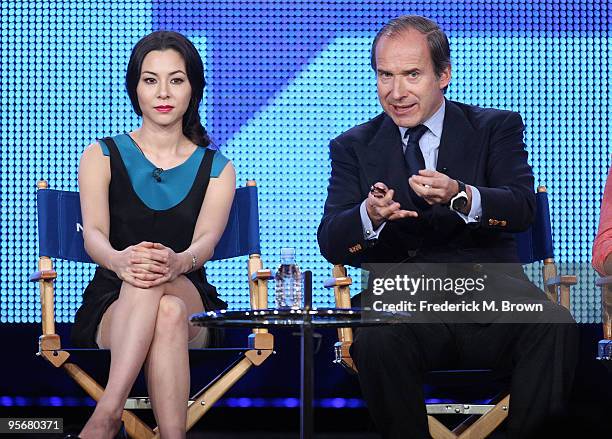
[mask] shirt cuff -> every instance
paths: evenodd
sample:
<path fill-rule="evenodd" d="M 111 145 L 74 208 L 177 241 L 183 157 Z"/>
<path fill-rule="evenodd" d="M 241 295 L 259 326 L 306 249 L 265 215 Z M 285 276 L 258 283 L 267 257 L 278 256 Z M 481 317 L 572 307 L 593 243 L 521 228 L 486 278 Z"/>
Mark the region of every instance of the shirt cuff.
<path fill-rule="evenodd" d="M 360 212 L 363 234 L 365 240 L 371 240 L 378 239 L 379 234 L 387 223 L 383 222 L 375 231 L 373 225 L 367 213 L 366 204 L 366 199 L 360 204 Z"/>
<path fill-rule="evenodd" d="M 465 222 L 466 224 L 471 223 L 480 222 L 481 216 L 482 214 L 481 197 L 479 190 L 475 187 L 470 185 L 465 185 L 471 188 L 472 196 L 471 207 L 470 211 L 468 215 L 455 211 Z"/>

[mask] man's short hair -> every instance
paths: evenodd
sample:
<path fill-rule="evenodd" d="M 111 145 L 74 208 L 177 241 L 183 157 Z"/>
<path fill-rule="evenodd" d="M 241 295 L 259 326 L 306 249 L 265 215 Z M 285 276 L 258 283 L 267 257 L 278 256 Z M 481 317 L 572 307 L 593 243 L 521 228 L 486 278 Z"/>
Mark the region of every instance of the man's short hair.
<path fill-rule="evenodd" d="M 411 28 L 425 35 L 427 39 L 434 70 L 437 77 L 440 77 L 443 71 L 451 65 L 450 52 L 450 48 L 447 36 L 434 21 L 424 17 L 416 15 L 404 15 L 393 19 L 383 26 L 374 39 L 371 50 L 371 66 L 376 72 L 376 47 L 381 37 L 392 37 L 397 36 Z"/>

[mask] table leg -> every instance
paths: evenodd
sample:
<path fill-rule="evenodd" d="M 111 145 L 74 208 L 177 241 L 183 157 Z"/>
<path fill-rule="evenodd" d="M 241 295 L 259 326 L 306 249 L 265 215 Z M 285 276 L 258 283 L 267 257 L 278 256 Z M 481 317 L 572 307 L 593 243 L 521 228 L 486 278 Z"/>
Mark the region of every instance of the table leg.
<path fill-rule="evenodd" d="M 309 324 L 301 327 L 301 385 L 300 418 L 300 439 L 312 439 L 313 435 L 313 372 L 313 327 Z"/>
<path fill-rule="evenodd" d="M 312 306 L 312 271 L 304 271 L 303 276 L 304 308 L 307 312 L 304 318 L 304 323 L 301 327 L 300 333 L 301 337 L 301 381 L 300 404 L 300 439 L 313 439 L 313 389 L 314 379 L 313 366 L 314 362 L 313 357 L 314 353 L 313 350 L 313 327 L 311 323 L 311 317 L 308 313 Z"/>

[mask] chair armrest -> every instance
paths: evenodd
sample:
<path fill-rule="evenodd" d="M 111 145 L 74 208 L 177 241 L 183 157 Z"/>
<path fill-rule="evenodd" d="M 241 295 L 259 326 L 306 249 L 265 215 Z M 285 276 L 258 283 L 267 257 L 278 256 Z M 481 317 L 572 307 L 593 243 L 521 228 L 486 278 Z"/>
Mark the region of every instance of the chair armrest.
<path fill-rule="evenodd" d="M 340 277 L 336 278 L 331 278 L 327 279 L 324 283 L 324 287 L 327 288 L 339 287 L 352 285 L 352 279 L 349 277 Z"/>
<path fill-rule="evenodd" d="M 571 311 L 570 306 L 570 287 L 577 284 L 577 276 L 573 275 L 557 275 L 551 277 L 544 282 L 549 299 Z"/>
<path fill-rule="evenodd" d="M 333 288 L 336 308 L 351 308 L 350 287 L 352 284 L 352 278 L 347 273 L 346 268 L 342 265 L 334 265 L 332 272 L 332 278 L 327 279 L 324 283 L 325 288 Z M 351 327 L 346 327 L 337 329 L 338 341 L 335 345 L 334 349 L 335 353 L 335 363 L 339 364 L 355 374 L 357 370 L 351 357 L 349 349 L 353 341 L 353 332 Z"/>
<path fill-rule="evenodd" d="M 601 277 L 597 279 L 596 280 L 596 285 L 599 286 L 604 286 L 612 284 L 612 276 L 607 276 L 605 277 Z"/>
<path fill-rule="evenodd" d="M 35 282 L 43 280 L 52 280 L 57 278 L 57 272 L 54 270 L 40 270 L 35 272 L 30 275 L 29 280 L 31 282 Z"/>
<path fill-rule="evenodd" d="M 347 276 L 342 276 L 344 277 L 339 277 L 327 279 L 323 285 L 327 288 L 333 288 L 335 300 L 335 304 L 337 308 L 351 308 L 350 287 L 352 283 L 352 279 Z"/>
<path fill-rule="evenodd" d="M 340 276 L 327 279 L 324 283 L 325 288 L 333 288 L 334 292 L 335 304 L 337 308 L 351 308 L 350 290 L 350 286 L 352 283 L 352 278 L 348 276 Z M 345 352 L 349 359 L 350 367 L 343 363 L 343 364 L 350 369 L 354 369 L 350 355 L 348 355 L 348 348 L 352 342 L 353 338 L 352 328 L 338 328 L 338 338 L 342 344 L 346 347 L 346 352 Z M 343 269 L 343 274 L 347 273 Z"/>
<path fill-rule="evenodd" d="M 264 309 L 268 307 L 268 280 L 273 277 L 272 271 L 269 269 L 257 269 L 256 271 L 252 272 L 250 281 L 253 287 L 250 293 L 251 297 L 251 309 Z"/>
<path fill-rule="evenodd" d="M 545 282 L 545 286 L 561 286 L 559 285 L 569 286 L 577 284 L 577 275 L 558 275 L 549 279 Z"/>
<path fill-rule="evenodd" d="M 252 281 L 264 280 L 268 280 L 273 277 L 272 272 L 270 269 L 260 269 L 252 273 L 251 278 Z"/>

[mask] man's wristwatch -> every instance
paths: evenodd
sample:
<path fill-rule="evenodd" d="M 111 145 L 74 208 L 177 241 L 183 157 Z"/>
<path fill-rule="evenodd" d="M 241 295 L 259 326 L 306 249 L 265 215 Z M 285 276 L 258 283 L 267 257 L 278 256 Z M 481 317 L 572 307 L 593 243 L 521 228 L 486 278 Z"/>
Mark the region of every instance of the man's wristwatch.
<path fill-rule="evenodd" d="M 450 209 L 466 215 L 470 212 L 467 211 L 468 197 L 465 184 L 458 180 L 456 180 L 458 184 L 459 190 L 457 194 L 451 198 L 449 205 Z"/>

